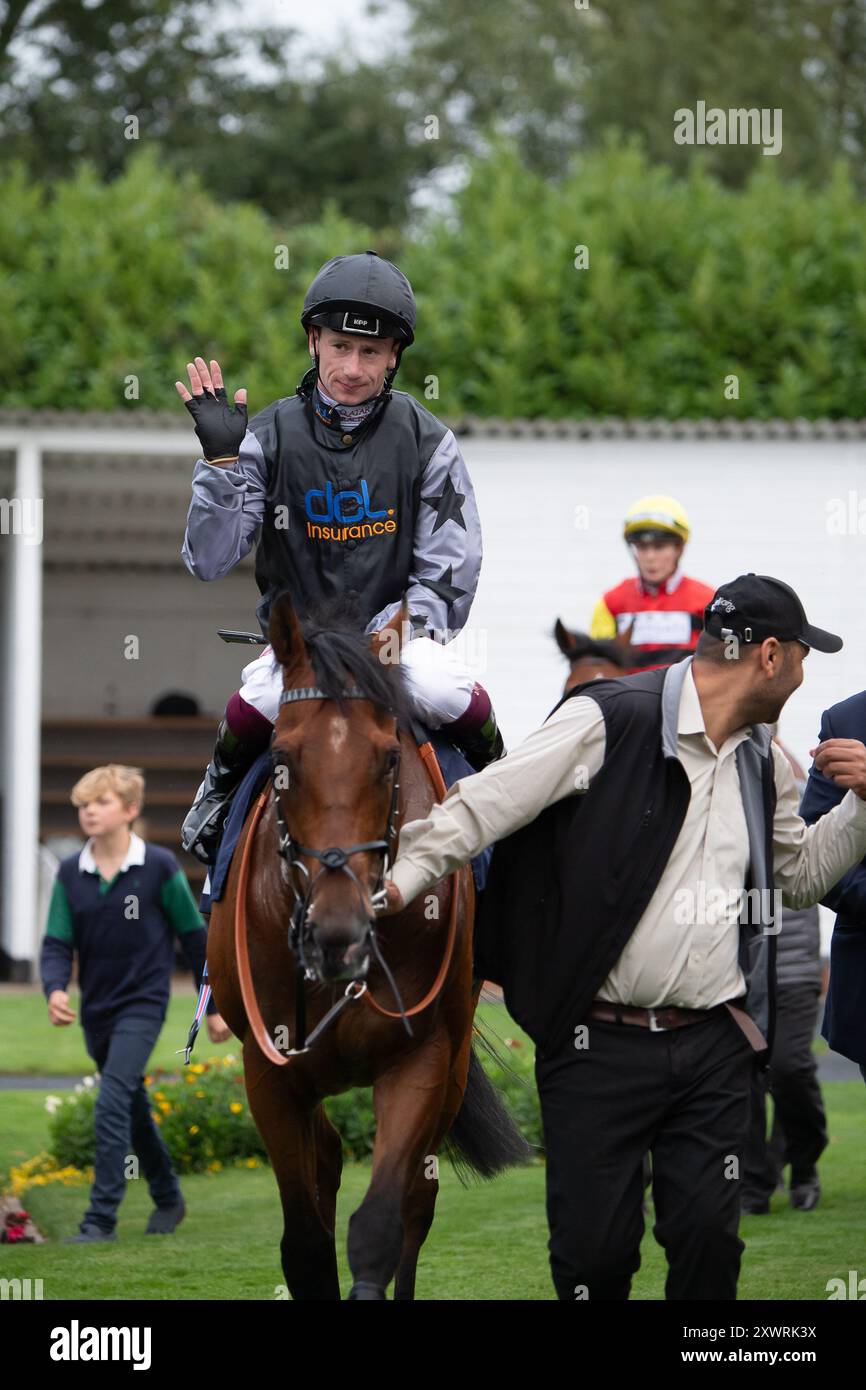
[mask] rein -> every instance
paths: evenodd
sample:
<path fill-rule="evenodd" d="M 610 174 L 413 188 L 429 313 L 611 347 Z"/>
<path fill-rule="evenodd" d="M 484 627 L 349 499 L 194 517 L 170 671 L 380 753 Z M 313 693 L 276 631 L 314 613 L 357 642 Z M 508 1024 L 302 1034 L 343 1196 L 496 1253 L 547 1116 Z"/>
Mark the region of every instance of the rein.
<path fill-rule="evenodd" d="M 437 975 L 425 996 L 408 1010 L 403 1007 L 394 977 L 381 953 L 373 922 L 369 927 L 366 939 L 392 990 L 399 1007 L 395 1012 L 374 1001 L 365 982 L 349 981 L 341 999 L 337 1000 L 307 1038 L 305 981 L 315 977 L 305 956 L 309 911 L 314 886 L 325 871 L 347 872 L 361 892 L 361 883 L 346 861 L 351 854 L 374 848 L 384 855 L 373 902 L 382 894 L 395 828 L 398 790 L 399 758 L 395 770 L 385 838 L 344 848 L 339 846 L 319 851 L 296 843 L 286 825 L 276 783 L 259 794 L 252 812 L 240 862 L 236 894 L 235 945 L 240 990 L 246 1014 L 258 1046 L 268 1060 L 278 1066 L 287 1065 L 291 1058 L 309 1051 L 314 1041 L 347 1005 L 363 997 L 374 1011 L 387 1018 L 402 1020 L 410 1037 L 413 1033 L 408 1020 L 430 1006 L 442 989 L 451 963 L 456 937 L 459 869 L 454 872 L 446 945 Z M 278 851 L 284 864 L 289 864 L 290 881 L 296 898 L 289 940 L 297 961 L 296 1016 L 297 1046 L 282 1053 L 274 1046 L 264 1024 L 252 980 L 248 946 L 247 894 L 250 860 L 257 829 L 271 792 L 274 796 L 280 838 Z M 446 789 L 432 745 L 428 741 L 418 747 L 438 800 L 444 797 Z M 329 699 L 328 694 L 316 687 L 304 687 L 282 692 L 280 705 L 302 699 Z M 300 867 L 309 879 L 304 896 L 299 895 L 291 878 L 291 868 Z M 302 853 L 317 859 L 323 866 L 312 880 L 306 868 L 296 856 Z M 342 693 L 342 698 L 370 698 L 356 687 Z"/>

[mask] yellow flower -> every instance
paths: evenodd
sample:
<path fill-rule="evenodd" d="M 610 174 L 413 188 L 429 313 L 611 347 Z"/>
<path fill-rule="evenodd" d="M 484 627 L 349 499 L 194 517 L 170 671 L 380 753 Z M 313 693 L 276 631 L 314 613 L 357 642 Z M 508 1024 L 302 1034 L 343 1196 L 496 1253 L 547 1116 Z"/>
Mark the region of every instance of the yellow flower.
<path fill-rule="evenodd" d="M 154 1093 L 154 1098 L 158 1101 L 165 1101 L 165 1096 L 163 1091 L 159 1090 Z"/>
<path fill-rule="evenodd" d="M 203 1064 L 198 1063 L 196 1064 L 191 1064 L 191 1072 L 196 1075 L 203 1074 L 206 1069 Z"/>
<path fill-rule="evenodd" d="M 196 1098 L 205 1098 L 206 1093 L 202 1090 L 198 1090 L 195 1094 Z"/>
<path fill-rule="evenodd" d="M 153 1118 L 156 1124 L 161 1125 L 162 1123 L 162 1118 L 158 1113 L 153 1113 Z"/>
<path fill-rule="evenodd" d="M 165 1114 L 169 1113 L 171 1109 L 170 1103 L 164 1100 L 160 1102 L 160 1110 Z"/>
<path fill-rule="evenodd" d="M 189 1127 L 189 1133 L 193 1135 L 199 1133 L 199 1125 L 193 1125 Z"/>
<path fill-rule="evenodd" d="M 208 1171 L 216 1172 L 222 1170 L 222 1164 L 219 1160 L 215 1160 L 208 1165 Z"/>
<path fill-rule="evenodd" d="M 48 1154 L 42 1153 L 23 1163 L 17 1168 L 10 1169 L 10 1188 L 13 1195 L 19 1197 L 30 1187 L 43 1187 L 56 1182 L 65 1185 L 78 1185 L 92 1178 L 92 1168 L 82 1171 L 71 1165 L 59 1169 L 55 1160 Z M 38 1173 L 33 1170 L 41 1166 L 45 1171 Z"/>
<path fill-rule="evenodd" d="M 231 1113 L 236 1114 L 242 1113 L 243 1107 L 240 1103 L 236 1102 L 232 1102 L 229 1107 Z"/>

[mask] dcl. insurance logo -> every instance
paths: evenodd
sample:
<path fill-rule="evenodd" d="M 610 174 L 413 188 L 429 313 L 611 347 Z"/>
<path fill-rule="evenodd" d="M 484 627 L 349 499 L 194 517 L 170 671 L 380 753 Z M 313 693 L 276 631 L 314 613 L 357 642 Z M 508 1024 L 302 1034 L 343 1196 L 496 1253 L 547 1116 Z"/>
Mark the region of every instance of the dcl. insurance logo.
<path fill-rule="evenodd" d="M 379 510 L 373 508 L 366 479 L 360 479 L 359 489 L 347 489 L 335 492 L 330 481 L 326 482 L 324 489 L 311 489 L 306 492 L 304 502 L 307 519 L 307 533 L 310 538 L 340 541 L 394 533 L 397 528 L 393 507 Z"/>

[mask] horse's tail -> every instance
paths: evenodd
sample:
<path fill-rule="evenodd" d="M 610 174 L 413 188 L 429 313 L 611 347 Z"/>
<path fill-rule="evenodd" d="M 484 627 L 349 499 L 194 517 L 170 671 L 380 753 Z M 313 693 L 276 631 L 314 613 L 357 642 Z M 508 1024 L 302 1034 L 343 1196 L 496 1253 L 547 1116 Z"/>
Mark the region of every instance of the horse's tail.
<path fill-rule="evenodd" d="M 534 1155 L 534 1149 L 524 1138 L 506 1107 L 498 1091 L 486 1074 L 473 1047 L 470 1057 L 466 1086 L 461 1107 L 442 1146 L 462 1183 L 472 1176 L 489 1179 L 508 1167 L 525 1163 Z"/>

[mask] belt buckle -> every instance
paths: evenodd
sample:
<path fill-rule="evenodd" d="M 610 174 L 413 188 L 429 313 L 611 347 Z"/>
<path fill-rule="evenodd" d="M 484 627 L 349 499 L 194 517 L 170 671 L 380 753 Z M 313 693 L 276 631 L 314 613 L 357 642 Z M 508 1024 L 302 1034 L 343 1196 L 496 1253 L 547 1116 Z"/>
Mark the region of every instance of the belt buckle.
<path fill-rule="evenodd" d="M 669 1031 L 671 1030 L 657 1022 L 656 1015 L 656 1010 L 653 1008 L 648 1008 L 647 1011 L 649 1018 L 649 1030 L 653 1032 Z"/>

